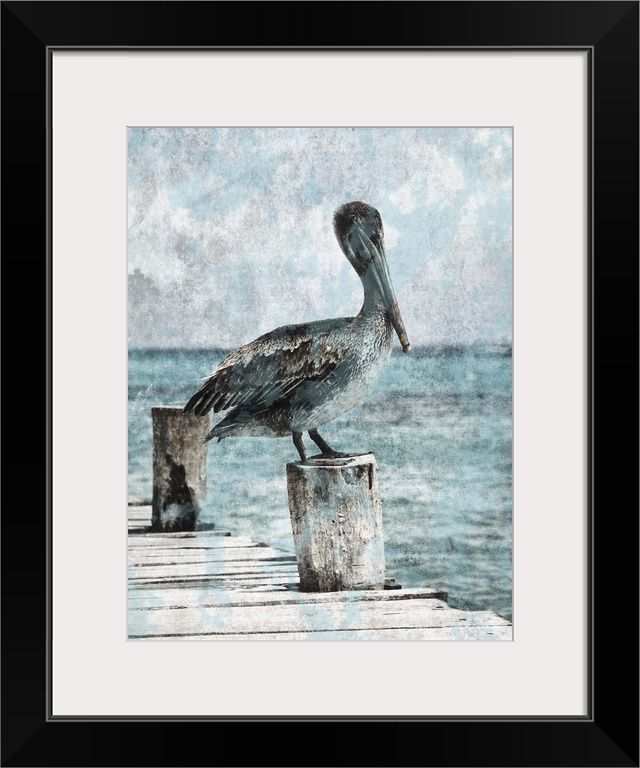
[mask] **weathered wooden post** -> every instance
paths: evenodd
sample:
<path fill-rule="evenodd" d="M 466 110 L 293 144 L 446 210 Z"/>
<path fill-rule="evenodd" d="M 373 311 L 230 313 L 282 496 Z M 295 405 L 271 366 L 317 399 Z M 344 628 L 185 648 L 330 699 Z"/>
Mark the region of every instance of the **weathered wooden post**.
<path fill-rule="evenodd" d="M 207 452 L 203 440 L 210 429 L 210 418 L 183 413 L 182 406 L 152 406 L 153 438 L 153 485 L 151 530 L 159 532 L 194 531 L 201 503 L 206 493 L 206 472 Z"/>
<path fill-rule="evenodd" d="M 371 453 L 347 458 L 315 459 L 287 464 L 287 480 L 290 512 L 300 580 L 300 591 L 330 592 L 364 589 L 383 589 L 385 580 L 384 548 L 375 456 Z"/>

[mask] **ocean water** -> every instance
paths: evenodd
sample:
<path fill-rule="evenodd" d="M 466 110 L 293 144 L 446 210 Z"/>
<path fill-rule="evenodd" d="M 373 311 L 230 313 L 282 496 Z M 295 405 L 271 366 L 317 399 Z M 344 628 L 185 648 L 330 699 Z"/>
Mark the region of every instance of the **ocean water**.
<path fill-rule="evenodd" d="M 512 619 L 512 361 L 509 347 L 464 349 L 414 349 L 408 356 L 396 349 L 376 390 L 366 403 L 320 429 L 320 433 L 335 450 L 358 453 L 373 450 L 378 461 L 387 575 L 406 587 L 439 587 L 448 591 L 450 605 L 467 610 L 493 610 L 508 619 Z M 209 444 L 208 497 L 200 520 L 294 552 L 289 516 L 284 464 L 299 457 L 289 438 L 232 438 Z M 129 498 L 141 501 L 150 500 L 152 484 L 152 405 L 184 404 L 227 353 L 222 350 L 129 350 Z M 310 455 L 317 452 L 314 444 L 305 436 Z"/>

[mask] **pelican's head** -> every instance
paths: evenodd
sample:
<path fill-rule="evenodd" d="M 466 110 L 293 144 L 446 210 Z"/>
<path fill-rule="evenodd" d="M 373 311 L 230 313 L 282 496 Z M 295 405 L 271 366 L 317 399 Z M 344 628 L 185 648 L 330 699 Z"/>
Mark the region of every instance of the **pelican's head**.
<path fill-rule="evenodd" d="M 394 292 L 387 264 L 383 241 L 384 237 L 382 221 L 378 210 L 364 203 L 355 201 L 342 206 L 334 213 L 334 230 L 339 243 L 345 255 L 360 277 L 365 287 L 365 292 L 369 290 L 376 291 L 384 302 L 387 311 L 405 353 L 410 351 L 410 346 Z"/>

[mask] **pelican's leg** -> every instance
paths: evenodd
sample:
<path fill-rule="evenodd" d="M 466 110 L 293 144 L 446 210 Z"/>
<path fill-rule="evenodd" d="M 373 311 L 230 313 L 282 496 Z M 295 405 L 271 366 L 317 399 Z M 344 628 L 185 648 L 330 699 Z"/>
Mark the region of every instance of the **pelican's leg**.
<path fill-rule="evenodd" d="M 307 457 L 302 437 L 302 432 L 292 431 L 292 435 L 294 444 L 299 453 L 302 462 L 306 462 Z"/>
<path fill-rule="evenodd" d="M 310 437 L 322 451 L 322 455 L 333 458 L 345 457 L 349 454 L 344 454 L 333 450 L 319 434 L 317 430 L 313 429 L 308 432 Z"/>

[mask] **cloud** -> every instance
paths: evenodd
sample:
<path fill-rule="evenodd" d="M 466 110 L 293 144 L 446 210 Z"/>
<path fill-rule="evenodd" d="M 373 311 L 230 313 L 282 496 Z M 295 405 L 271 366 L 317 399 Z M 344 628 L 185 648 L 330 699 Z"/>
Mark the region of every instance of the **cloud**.
<path fill-rule="evenodd" d="M 399 297 L 410 339 L 414 329 L 422 344 L 473 344 L 479 342 L 511 342 L 511 227 L 501 236 L 494 224 L 481 225 L 482 201 L 474 196 L 467 202 L 451 247 L 426 263 L 417 273 L 413 282 Z"/>

